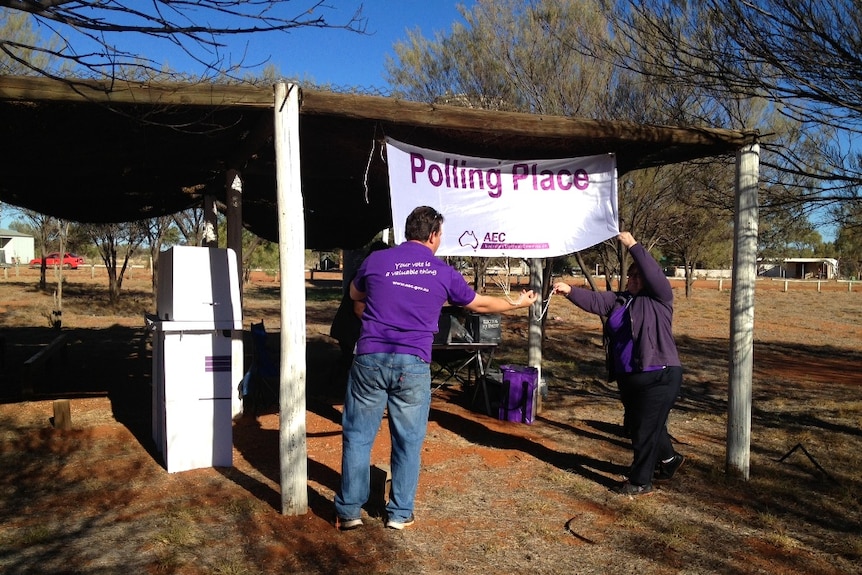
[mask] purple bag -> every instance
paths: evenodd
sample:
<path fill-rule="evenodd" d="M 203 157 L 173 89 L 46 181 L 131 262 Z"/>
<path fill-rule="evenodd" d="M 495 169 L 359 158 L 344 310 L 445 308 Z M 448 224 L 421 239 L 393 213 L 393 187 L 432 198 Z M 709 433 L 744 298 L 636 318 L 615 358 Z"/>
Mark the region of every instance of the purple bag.
<path fill-rule="evenodd" d="M 501 395 L 498 415 L 498 419 L 508 421 L 532 424 L 535 418 L 538 388 L 538 369 L 534 367 L 511 365 L 501 365 L 502 378 Z"/>

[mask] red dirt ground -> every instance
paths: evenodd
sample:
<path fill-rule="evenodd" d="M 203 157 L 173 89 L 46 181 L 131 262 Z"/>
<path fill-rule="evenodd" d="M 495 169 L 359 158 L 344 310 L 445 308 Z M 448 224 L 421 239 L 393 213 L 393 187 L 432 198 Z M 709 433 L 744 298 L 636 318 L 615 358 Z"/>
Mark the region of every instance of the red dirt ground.
<path fill-rule="evenodd" d="M 384 530 L 371 505 L 366 528 L 343 534 L 334 529 L 332 502 L 340 471 L 340 387 L 330 379 L 338 349 L 327 335 L 336 300 L 309 303 L 307 440 L 309 513 L 295 517 L 281 515 L 278 415 L 272 409 L 234 422 L 234 467 L 167 474 L 153 450 L 149 425 L 148 367 L 139 314 L 94 311 L 93 303 L 67 306 L 63 322 L 76 332 L 65 376 L 77 380 L 73 393 L 44 386 L 37 401 L 0 403 L 2 482 L 0 569 L 6 573 L 285 573 L 563 573 L 742 573 L 833 574 L 858 572 L 860 508 L 853 495 L 860 486 L 859 388 L 862 297 L 843 284 L 815 287 L 759 283 L 756 331 L 752 479 L 744 484 L 724 477 L 726 365 L 729 294 L 700 281 L 691 302 L 678 294 L 676 329 L 687 369 L 686 390 L 670 420 L 671 431 L 689 458 L 681 478 L 646 500 L 626 500 L 607 491 L 624 473 L 631 456 L 619 426 L 620 411 L 613 387 L 603 383 L 599 322 L 553 299 L 546 333 L 550 393 L 534 426 L 503 422 L 470 409 L 457 385 L 434 391 L 418 496 L 416 526 L 400 534 Z M 38 339 L 15 313 L 42 296 L 0 283 L 5 334 Z M 246 323 L 265 316 L 269 330 L 278 331 L 277 303 L 262 278 L 248 293 Z M 501 360 L 523 364 L 527 326 L 525 317 L 507 318 Z M 72 431 L 51 429 L 54 398 L 71 396 Z M 385 420 L 373 450 L 372 463 L 386 465 L 389 447 Z M 815 459 L 796 453 L 783 465 L 776 461 L 798 443 Z M 128 296 L 147 306 L 146 290 Z M 814 461 L 838 483 L 836 487 L 814 468 Z M 12 350 L 6 361 L 15 362 L 28 352 Z M 30 313 L 30 326 L 39 323 L 37 311 Z"/>

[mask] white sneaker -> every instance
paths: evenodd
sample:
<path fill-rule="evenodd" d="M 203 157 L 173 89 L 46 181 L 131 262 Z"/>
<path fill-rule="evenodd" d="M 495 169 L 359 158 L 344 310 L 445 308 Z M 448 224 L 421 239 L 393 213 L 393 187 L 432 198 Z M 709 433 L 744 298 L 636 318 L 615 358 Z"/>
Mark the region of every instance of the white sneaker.
<path fill-rule="evenodd" d="M 413 514 L 411 514 L 410 517 L 404 520 L 398 520 L 390 518 L 387 521 L 385 525 L 386 528 L 401 530 L 414 524 L 415 518 Z"/>

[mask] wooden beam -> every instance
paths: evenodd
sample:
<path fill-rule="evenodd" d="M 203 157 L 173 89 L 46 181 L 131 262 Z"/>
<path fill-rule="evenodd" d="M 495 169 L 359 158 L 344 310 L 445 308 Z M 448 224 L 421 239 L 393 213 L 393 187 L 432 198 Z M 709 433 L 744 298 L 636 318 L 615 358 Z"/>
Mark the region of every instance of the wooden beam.
<path fill-rule="evenodd" d="M 731 152 L 756 141 L 757 132 L 722 129 L 649 125 L 618 121 L 607 121 L 466 108 L 444 104 L 413 102 L 387 97 L 337 93 L 312 89 L 302 91 L 300 115 L 329 115 L 343 118 L 375 121 L 424 128 L 434 128 L 539 138 L 582 139 L 586 138 L 680 146 L 718 147 Z M 62 81 L 39 77 L 23 77 L 7 76 L 0 79 L 0 99 L 28 101 L 46 101 L 97 102 L 119 104 L 246 107 L 269 108 L 273 106 L 271 86 L 234 85 L 201 82 L 197 84 L 114 82 L 73 79 Z"/>
<path fill-rule="evenodd" d="M 336 115 L 346 118 L 369 120 L 414 126 L 530 137 L 573 139 L 593 138 L 679 145 L 721 146 L 733 151 L 756 140 L 758 133 L 723 129 L 658 126 L 646 125 L 620 121 L 605 121 L 521 113 L 471 109 L 448 105 L 412 102 L 391 98 L 310 90 L 303 90 L 301 114 L 306 115 Z"/>
<path fill-rule="evenodd" d="M 59 80 L 40 77 L 5 76 L 0 83 L 0 99 L 30 101 L 97 102 L 119 104 L 203 106 L 219 106 L 272 108 L 272 86 L 231 85 L 202 82 L 194 84 L 176 83 L 143 83 L 119 81 L 102 81 L 75 79 Z"/>

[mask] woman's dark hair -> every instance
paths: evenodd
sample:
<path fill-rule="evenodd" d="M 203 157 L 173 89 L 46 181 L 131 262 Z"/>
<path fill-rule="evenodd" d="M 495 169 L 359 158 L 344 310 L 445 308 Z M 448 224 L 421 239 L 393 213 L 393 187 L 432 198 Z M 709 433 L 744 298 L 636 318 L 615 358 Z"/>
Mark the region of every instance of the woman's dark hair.
<path fill-rule="evenodd" d="M 417 240 L 423 242 L 427 241 L 430 237 L 432 233 L 439 232 L 444 219 L 442 215 L 433 208 L 426 206 L 421 206 L 414 209 L 406 219 L 405 232 L 405 240 Z"/>
<path fill-rule="evenodd" d="M 368 254 L 385 249 L 387 249 L 391 246 L 381 240 L 376 240 L 368 247 L 367 254 Z"/>

